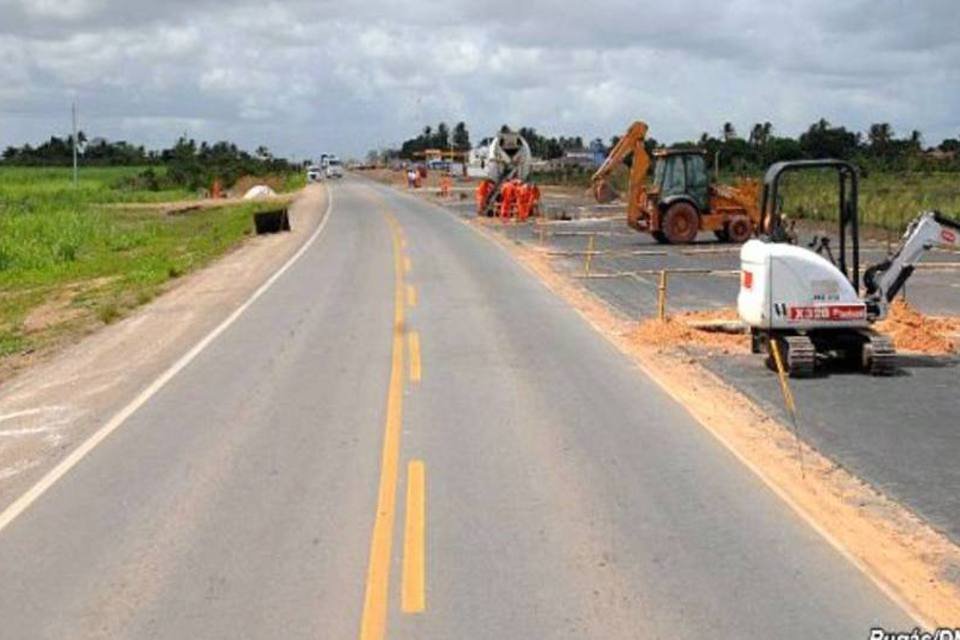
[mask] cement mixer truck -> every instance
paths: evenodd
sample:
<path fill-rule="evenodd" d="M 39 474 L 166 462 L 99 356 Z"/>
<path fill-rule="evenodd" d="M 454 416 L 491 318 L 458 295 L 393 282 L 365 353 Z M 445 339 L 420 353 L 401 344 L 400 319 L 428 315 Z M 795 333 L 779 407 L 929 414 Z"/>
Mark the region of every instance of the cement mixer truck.
<path fill-rule="evenodd" d="M 526 183 L 531 167 L 532 155 L 527 141 L 516 132 L 502 131 L 495 136 L 488 147 L 485 164 L 486 176 L 477 188 L 477 213 L 481 216 L 493 216 L 498 204 L 502 204 L 505 195 L 512 197 L 514 192 L 532 190 L 536 188 Z"/>

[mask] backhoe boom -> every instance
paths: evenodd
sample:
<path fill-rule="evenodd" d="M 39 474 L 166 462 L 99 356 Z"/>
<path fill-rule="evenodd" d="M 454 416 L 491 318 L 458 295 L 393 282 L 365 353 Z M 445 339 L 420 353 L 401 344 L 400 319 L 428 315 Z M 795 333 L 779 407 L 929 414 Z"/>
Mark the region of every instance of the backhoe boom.
<path fill-rule="evenodd" d="M 628 224 L 635 229 L 642 230 L 639 221 L 646 195 L 644 183 L 650 166 L 650 158 L 646 151 L 644 144 L 648 126 L 645 122 L 637 121 L 631 125 L 626 133 L 612 149 L 605 160 L 592 177 L 592 185 L 594 196 L 598 202 L 605 203 L 612 201 L 617 195 L 609 184 L 608 179 L 613 170 L 623 163 L 628 156 L 633 155 L 630 173 L 627 216 Z"/>

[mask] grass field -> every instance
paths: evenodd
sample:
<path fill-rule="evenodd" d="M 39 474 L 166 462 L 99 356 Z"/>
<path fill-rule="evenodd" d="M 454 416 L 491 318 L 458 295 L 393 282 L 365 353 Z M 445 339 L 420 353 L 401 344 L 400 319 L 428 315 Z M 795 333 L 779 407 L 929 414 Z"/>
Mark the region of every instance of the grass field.
<path fill-rule="evenodd" d="M 83 168 L 78 186 L 74 187 L 69 169 L 0 167 L 0 359 L 39 352 L 104 323 L 109 323 L 156 296 L 168 282 L 212 261 L 252 233 L 252 213 L 259 209 L 276 208 L 276 202 L 247 203 L 197 210 L 181 215 L 167 215 L 161 207 L 123 207 L 124 203 L 157 203 L 188 200 L 196 196 L 183 190 L 135 191 L 120 186 L 124 178 L 137 174 L 140 168 Z M 300 177 L 281 178 L 284 188 L 295 189 L 303 183 Z"/>
<path fill-rule="evenodd" d="M 868 225 L 898 231 L 922 210 L 936 209 L 953 217 L 960 218 L 960 173 L 942 172 L 932 173 L 871 173 L 861 177 L 859 203 L 861 220 Z M 817 220 L 836 220 L 837 186 L 835 174 L 817 171 L 786 176 L 784 195 L 785 211 L 793 217 Z M 542 184 L 558 184 L 587 187 L 590 183 L 590 174 L 586 172 L 564 174 L 558 173 L 534 174 L 533 179 Z M 621 194 L 626 192 L 626 171 L 618 170 L 612 178 L 611 183 Z M 721 174 L 721 182 L 732 182 L 735 176 Z M 762 175 L 751 176 L 761 180 Z"/>
<path fill-rule="evenodd" d="M 936 209 L 951 217 L 960 217 L 960 173 L 872 173 L 862 178 L 860 183 L 859 206 L 861 220 L 868 225 L 900 232 L 919 212 Z M 786 212 L 799 218 L 819 220 L 837 220 L 837 183 L 835 175 L 817 172 L 804 175 L 793 175 L 786 178 L 784 199 Z"/>

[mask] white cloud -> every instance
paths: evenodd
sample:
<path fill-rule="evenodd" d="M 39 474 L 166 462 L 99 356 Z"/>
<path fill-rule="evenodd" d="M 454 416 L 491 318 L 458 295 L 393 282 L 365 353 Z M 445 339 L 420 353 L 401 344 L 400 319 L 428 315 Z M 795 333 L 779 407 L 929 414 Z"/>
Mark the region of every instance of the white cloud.
<path fill-rule="evenodd" d="M 793 0 L 789 2 L 683 0 L 670 3 L 612 0 L 584 3 L 430 0 L 414 4 L 392 0 L 362 2 L 170 0 L 161 3 L 132 0 L 0 0 L 0 145 L 34 141 L 63 131 L 72 95 L 80 96 L 86 127 L 93 133 L 163 146 L 185 131 L 198 137 L 231 138 L 247 146 L 267 144 L 277 152 L 305 156 L 325 148 L 360 155 L 369 147 L 402 141 L 428 123 L 467 121 L 476 139 L 504 123 L 533 126 L 548 133 L 608 137 L 639 117 L 651 122 L 651 134 L 661 140 L 691 139 L 730 120 L 743 131 L 756 121 L 771 121 L 779 131 L 795 135 L 820 116 L 861 130 L 873 122 L 889 120 L 900 133 L 918 127 L 930 142 L 959 134 L 960 43 L 955 38 L 960 19 L 953 0 L 929 0 L 921 4 L 892 0 Z"/>

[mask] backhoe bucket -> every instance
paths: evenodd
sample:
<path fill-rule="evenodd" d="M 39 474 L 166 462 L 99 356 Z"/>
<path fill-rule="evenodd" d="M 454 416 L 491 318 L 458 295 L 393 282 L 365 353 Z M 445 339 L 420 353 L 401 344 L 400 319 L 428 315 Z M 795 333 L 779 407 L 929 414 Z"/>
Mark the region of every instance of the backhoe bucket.
<path fill-rule="evenodd" d="M 612 188 L 606 180 L 597 180 L 592 186 L 594 196 L 597 202 L 601 204 L 606 204 L 611 202 L 617 198 L 619 194 Z"/>

